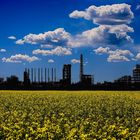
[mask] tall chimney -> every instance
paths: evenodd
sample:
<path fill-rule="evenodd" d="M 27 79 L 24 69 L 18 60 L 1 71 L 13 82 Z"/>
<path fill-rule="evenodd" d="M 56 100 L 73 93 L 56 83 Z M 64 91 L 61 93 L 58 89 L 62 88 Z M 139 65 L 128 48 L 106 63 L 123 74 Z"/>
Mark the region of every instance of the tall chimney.
<path fill-rule="evenodd" d="M 43 82 L 43 69 L 41 67 L 41 82 Z"/>
<path fill-rule="evenodd" d="M 80 58 L 80 82 L 82 82 L 83 70 L 83 55 L 81 53 Z"/>
<path fill-rule="evenodd" d="M 38 68 L 38 81 L 40 84 L 40 68 Z"/>
<path fill-rule="evenodd" d="M 48 82 L 50 82 L 50 78 L 49 71 L 49 67 L 48 69 Z"/>
<path fill-rule="evenodd" d="M 47 69 L 45 67 L 45 84 L 47 81 Z"/>
<path fill-rule="evenodd" d="M 29 69 L 27 70 L 29 79 L 30 79 L 30 70 Z"/>
<path fill-rule="evenodd" d="M 34 68 L 34 81 L 36 84 L 36 68 Z"/>
<path fill-rule="evenodd" d="M 52 83 L 53 81 L 53 67 L 52 69 Z"/>
<path fill-rule="evenodd" d="M 33 68 L 31 68 L 31 81 L 33 84 Z"/>
<path fill-rule="evenodd" d="M 56 83 L 56 67 L 54 70 L 55 80 Z"/>

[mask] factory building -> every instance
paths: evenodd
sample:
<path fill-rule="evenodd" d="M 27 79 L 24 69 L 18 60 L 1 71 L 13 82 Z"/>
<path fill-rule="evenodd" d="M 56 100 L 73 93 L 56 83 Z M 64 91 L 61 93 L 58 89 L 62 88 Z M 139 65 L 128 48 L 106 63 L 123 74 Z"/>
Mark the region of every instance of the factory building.
<path fill-rule="evenodd" d="M 24 85 L 29 85 L 30 83 L 30 73 L 29 69 L 27 70 L 26 68 L 23 74 L 23 76 L 24 82 L 23 80 Z"/>
<path fill-rule="evenodd" d="M 71 85 L 71 64 L 65 64 L 63 67 L 63 85 Z"/>
<path fill-rule="evenodd" d="M 131 78 L 132 80 L 131 76 L 127 75 L 129 76 L 126 75 L 124 76 L 123 76 L 120 78 L 114 81 L 116 83 L 129 84 L 131 84 Z"/>
<path fill-rule="evenodd" d="M 93 76 L 92 75 L 88 75 L 84 74 L 83 60 L 83 56 L 81 53 L 80 58 L 80 83 L 83 85 L 87 86 L 91 86 L 93 83 Z"/>
<path fill-rule="evenodd" d="M 132 79 L 134 83 L 140 83 L 140 65 L 138 63 L 135 68 L 133 70 L 133 79 Z"/>

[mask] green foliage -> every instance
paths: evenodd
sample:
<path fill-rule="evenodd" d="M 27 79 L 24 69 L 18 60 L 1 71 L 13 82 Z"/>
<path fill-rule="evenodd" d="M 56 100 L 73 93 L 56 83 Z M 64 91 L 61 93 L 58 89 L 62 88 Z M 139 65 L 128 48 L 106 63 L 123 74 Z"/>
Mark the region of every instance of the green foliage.
<path fill-rule="evenodd" d="M 2 91 L 0 93 L 0 139 L 5 140 L 10 140 L 14 139 L 19 140 L 23 139 L 27 140 L 60 140 L 58 139 L 67 140 L 92 140 L 96 139 L 109 140 L 128 140 L 126 139 L 135 140 L 140 140 L 140 92 L 114 92 L 116 91 L 109 92 L 101 91 L 103 92 L 95 91 L 70 91 L 72 92 L 62 91 Z"/>

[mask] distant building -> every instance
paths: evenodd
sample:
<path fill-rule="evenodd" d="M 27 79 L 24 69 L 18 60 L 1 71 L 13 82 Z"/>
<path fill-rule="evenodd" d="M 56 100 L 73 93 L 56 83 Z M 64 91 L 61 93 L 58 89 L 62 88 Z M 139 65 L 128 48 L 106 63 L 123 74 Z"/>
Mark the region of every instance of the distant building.
<path fill-rule="evenodd" d="M 6 81 L 9 86 L 17 86 L 19 82 L 19 80 L 17 76 L 12 75 L 11 77 L 7 77 L 7 80 Z"/>
<path fill-rule="evenodd" d="M 85 85 L 89 86 L 92 85 L 93 81 L 93 76 L 91 75 L 82 75 L 82 76 L 81 80 L 84 85 L 87 86 Z"/>
<path fill-rule="evenodd" d="M 81 53 L 80 58 L 80 83 L 85 86 L 91 86 L 92 85 L 94 81 L 92 80 L 94 79 L 92 75 L 88 75 L 84 74 L 83 63 L 83 56 Z"/>
<path fill-rule="evenodd" d="M 30 83 L 30 76 L 29 69 L 27 70 L 26 68 L 23 75 L 24 83 L 23 81 L 24 85 L 29 85 Z"/>
<path fill-rule="evenodd" d="M 83 70 L 84 72 L 83 67 L 83 55 L 81 53 L 80 58 L 80 82 L 82 82 L 83 76 L 83 72 L 84 74 Z"/>
<path fill-rule="evenodd" d="M 124 76 L 116 80 L 115 79 L 115 83 L 119 83 L 130 84 L 132 80 L 131 76 L 126 76 L 128 75 Z"/>
<path fill-rule="evenodd" d="M 136 83 L 140 83 L 140 65 L 136 65 L 136 66 L 133 70 L 133 82 Z"/>
<path fill-rule="evenodd" d="M 4 82 L 4 78 L 0 77 L 0 83 L 3 83 Z"/>
<path fill-rule="evenodd" d="M 63 67 L 63 84 L 67 85 L 71 85 L 71 64 L 65 64 Z"/>

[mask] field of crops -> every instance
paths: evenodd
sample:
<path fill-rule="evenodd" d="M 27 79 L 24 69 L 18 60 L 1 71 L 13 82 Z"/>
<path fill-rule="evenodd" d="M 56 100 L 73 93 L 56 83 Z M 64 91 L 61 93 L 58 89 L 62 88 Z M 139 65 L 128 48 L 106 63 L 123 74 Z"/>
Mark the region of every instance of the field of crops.
<path fill-rule="evenodd" d="M 8 139 L 6 140 L 17 139 L 44 140 L 57 140 L 61 139 L 65 140 L 91 140 L 95 139 L 102 140 L 110 140 L 129 139 L 140 140 L 140 92 L 127 92 L 87 91 L 75 91 L 71 92 L 63 91 L 35 91 L 37 92 L 29 91 L 0 91 L 0 139 Z"/>

